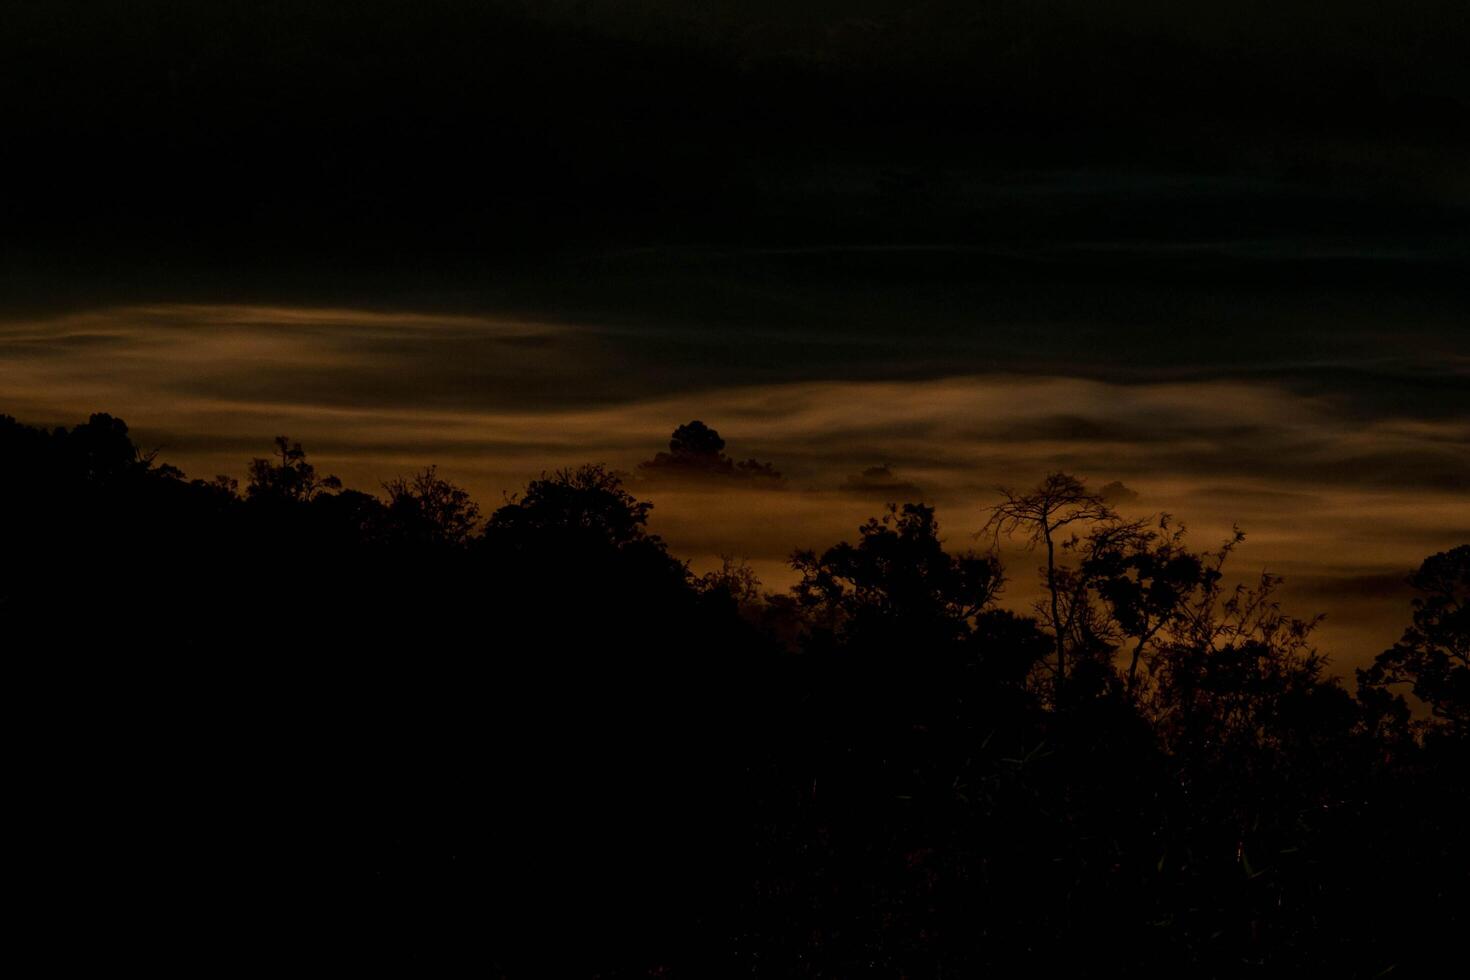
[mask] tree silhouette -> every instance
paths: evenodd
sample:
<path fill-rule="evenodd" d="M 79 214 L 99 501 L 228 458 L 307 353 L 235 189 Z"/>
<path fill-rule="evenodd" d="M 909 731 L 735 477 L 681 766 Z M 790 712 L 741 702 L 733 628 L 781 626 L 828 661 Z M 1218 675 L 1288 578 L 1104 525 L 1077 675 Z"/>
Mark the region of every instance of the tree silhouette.
<path fill-rule="evenodd" d="M 1062 585 L 1059 581 L 1056 554 L 1059 532 L 1070 526 L 1116 520 L 1117 514 L 1101 496 L 1087 490 L 1084 482 L 1065 473 L 1049 473 L 1033 490 L 1024 493 L 1005 487 L 997 488 L 1004 500 L 992 508 L 989 519 L 976 536 L 991 535 L 998 547 L 1000 537 L 1021 534 L 1030 548 L 1043 543 L 1046 547 L 1045 583 L 1050 601 L 1050 625 L 1054 635 L 1056 658 L 1055 696 L 1061 704 L 1066 674 L 1066 624 L 1062 612 Z"/>
<path fill-rule="evenodd" d="M 1323 676 L 1326 660 L 1312 644 L 1311 636 L 1322 617 L 1303 619 L 1285 613 L 1277 597 L 1282 578 L 1263 572 L 1254 585 L 1225 586 L 1222 567 L 1241 537 L 1238 533 L 1218 551 L 1202 557 L 1201 573 L 1196 574 L 1193 561 L 1187 562 L 1182 579 L 1190 588 L 1184 592 L 1171 583 L 1165 591 L 1180 601 L 1156 632 L 1155 686 L 1143 707 L 1162 737 L 1180 751 L 1207 751 L 1213 760 L 1233 748 L 1259 750 L 1275 744 L 1291 721 L 1289 708 L 1315 695 L 1338 697 L 1342 690 Z"/>
<path fill-rule="evenodd" d="M 490 518 L 487 535 L 532 531 L 568 532 L 615 549 L 630 547 L 655 538 L 647 533 L 646 526 L 652 504 L 635 498 L 623 488 L 621 477 L 601 464 L 593 464 L 571 469 L 563 469 L 530 482 L 523 494 L 514 496 Z"/>
<path fill-rule="evenodd" d="M 1196 553 L 1171 517 L 1128 522 L 1099 508 L 1080 482 L 1055 474 L 1034 494 L 1012 494 L 987 528 L 1052 544 L 1048 594 L 1034 617 L 996 608 L 1003 577 L 995 556 L 948 552 L 933 507 L 893 504 L 849 541 L 796 553 L 797 585 L 771 595 L 739 560 L 696 579 L 649 528 L 650 507 L 604 465 L 543 473 L 479 525 L 473 499 L 429 467 L 369 495 L 325 481 L 291 441 L 252 467 L 245 497 L 229 478 L 191 481 L 136 447 L 122 421 L 100 414 L 73 428 L 38 429 L 0 415 L 1 628 L 23 684 L 18 726 L 47 809 L 25 832 L 44 845 L 36 888 L 89 882 L 123 852 L 147 854 L 149 874 L 173 882 L 258 841 L 248 860 L 274 861 L 267 883 L 217 900 L 253 908 L 305 883 L 354 923 L 475 956 L 491 942 L 507 975 L 539 975 L 567 927 L 587 936 L 566 972 L 581 975 L 729 975 L 782 969 L 799 976 L 1010 974 L 1037 970 L 1099 975 L 1429 975 L 1465 930 L 1463 904 L 1449 900 L 1470 863 L 1459 821 L 1469 805 L 1465 696 L 1469 543 L 1424 560 L 1410 628 L 1347 692 L 1316 645 L 1315 620 L 1284 610 L 1275 575 L 1238 587 L 1225 574 L 1242 535 Z M 1062 637 L 1065 703 L 1046 673 Z M 130 800 L 100 822 L 93 806 L 100 791 Z M 721 452 L 696 428 L 683 450 Z M 289 807 L 299 821 L 260 820 L 262 808 Z M 332 827 L 331 835 L 300 834 L 301 820 Z M 202 793 L 232 805 L 199 808 Z"/>
<path fill-rule="evenodd" d="M 759 614 L 766 598 L 762 592 L 760 580 L 748 563 L 728 555 L 722 555 L 720 568 L 700 576 L 695 583 L 695 587 L 705 594 L 724 596 L 746 615 Z"/>
<path fill-rule="evenodd" d="M 815 612 L 823 625 L 852 633 L 879 632 L 890 637 L 899 631 L 932 639 L 955 639 L 968 634 L 976 618 L 994 600 L 1004 580 L 998 560 L 970 552 L 952 556 L 944 550 L 933 507 L 913 504 L 890 505 L 887 513 L 862 525 L 857 546 L 843 542 L 821 553 L 797 550 L 790 563 L 802 576 L 794 590 L 801 604 Z"/>
<path fill-rule="evenodd" d="M 127 423 L 106 413 L 92 414 L 86 424 L 77 426 L 65 434 L 68 455 L 80 466 L 84 478 L 95 483 L 102 483 L 149 470 L 155 457 L 143 453 L 131 442 Z"/>
<path fill-rule="evenodd" d="M 1229 551 L 1244 538 L 1239 532 L 1213 557 L 1190 552 L 1185 545 L 1185 527 L 1173 524 L 1168 514 L 1160 515 L 1154 528 L 1143 522 L 1111 522 L 1095 528 L 1080 544 L 1080 581 L 1106 605 L 1109 617 L 1122 636 L 1133 640 L 1125 682 L 1130 693 L 1138 691 L 1140 662 L 1145 662 L 1145 650 L 1160 632 L 1186 614 L 1186 605 L 1199 588 L 1211 589 L 1221 576 L 1220 567 Z"/>
<path fill-rule="evenodd" d="M 502 563 L 520 565 L 520 575 L 557 581 L 580 577 L 587 589 L 594 580 L 609 594 L 626 595 L 638 589 L 650 590 L 644 600 L 655 606 L 670 589 L 683 589 L 691 578 L 686 565 L 669 554 L 664 540 L 646 530 L 651 503 L 639 500 L 625 489 L 620 476 L 601 464 L 560 470 L 530 482 L 524 493 L 511 498 L 492 514 L 477 545 L 483 553 L 500 554 Z"/>
<path fill-rule="evenodd" d="M 675 428 L 669 443 L 669 450 L 672 455 L 683 458 L 717 460 L 725 447 L 725 440 L 714 430 L 698 419 Z"/>
<path fill-rule="evenodd" d="M 436 467 L 431 466 L 407 479 L 400 477 L 383 485 L 387 496 L 387 515 L 397 534 L 412 540 L 435 545 L 462 546 L 470 542 L 478 528 L 480 518 L 478 506 L 466 490 L 438 477 Z"/>
<path fill-rule="evenodd" d="M 658 452 L 654 458 L 639 464 L 640 473 L 651 476 L 666 476 L 696 479 L 715 477 L 757 478 L 762 480 L 779 481 L 782 475 L 769 464 L 750 459 L 738 462 L 724 453 L 725 441 L 715 430 L 698 419 L 675 428 L 669 443 L 669 452 Z"/>
<path fill-rule="evenodd" d="M 341 489 L 341 481 L 335 476 L 318 477 L 315 467 L 306 460 L 306 453 L 299 442 L 291 443 L 286 436 L 277 436 L 275 440 L 275 460 L 256 458 L 251 461 L 246 494 L 248 499 L 257 500 L 269 499 L 294 502 L 308 502 L 320 494 Z"/>
<path fill-rule="evenodd" d="M 1358 671 L 1359 684 L 1371 690 L 1388 691 L 1395 685 L 1408 685 L 1414 696 L 1431 710 L 1431 720 L 1424 726 L 1431 732 L 1464 739 L 1470 738 L 1470 544 L 1427 557 L 1409 581 L 1420 594 L 1413 599 L 1413 622 L 1398 643 L 1378 656 L 1372 666 Z"/>

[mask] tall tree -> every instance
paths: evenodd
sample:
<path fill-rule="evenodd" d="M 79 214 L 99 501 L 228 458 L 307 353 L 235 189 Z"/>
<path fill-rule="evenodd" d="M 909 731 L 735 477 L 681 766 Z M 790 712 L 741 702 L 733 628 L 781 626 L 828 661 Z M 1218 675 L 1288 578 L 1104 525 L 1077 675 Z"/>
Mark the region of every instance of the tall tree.
<path fill-rule="evenodd" d="M 1031 548 L 1043 543 L 1046 548 L 1045 578 L 1050 608 L 1050 622 L 1055 640 L 1056 662 L 1055 694 L 1057 705 L 1061 705 L 1066 673 L 1066 645 L 1061 592 L 1056 555 L 1060 534 L 1069 527 L 1117 520 L 1117 514 L 1100 494 L 1089 491 L 1082 480 L 1061 472 L 1048 473 L 1034 489 L 1023 493 L 1008 487 L 997 488 L 1004 500 L 991 509 L 989 518 L 976 536 L 992 535 L 997 549 L 1002 536 L 1022 536 Z"/>

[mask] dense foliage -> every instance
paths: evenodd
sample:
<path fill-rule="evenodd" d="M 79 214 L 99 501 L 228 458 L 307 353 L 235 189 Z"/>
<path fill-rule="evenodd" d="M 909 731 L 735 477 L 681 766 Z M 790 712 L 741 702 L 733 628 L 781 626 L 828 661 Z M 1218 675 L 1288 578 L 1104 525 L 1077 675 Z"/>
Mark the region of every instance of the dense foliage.
<path fill-rule="evenodd" d="M 252 461 L 243 493 L 232 479 L 194 480 L 138 451 L 121 420 L 96 414 L 85 425 L 45 432 L 0 416 L 4 541 L 0 617 L 15 678 L 24 831 L 15 841 L 31 890 L 29 920 L 70 942 L 148 948 L 167 965 L 228 961 L 524 976 L 1005 976 L 1065 969 L 1073 976 L 1415 976 L 1458 948 L 1465 922 L 1470 544 L 1428 558 L 1417 575 L 1413 624 L 1350 691 L 1326 671 L 1306 621 L 1282 613 L 1269 575 L 1252 588 L 1227 588 L 1224 566 L 1238 539 L 1198 552 L 1169 518 L 1127 523 L 1080 481 L 1053 473 L 1033 492 L 1006 491 L 991 528 L 1046 543 L 1048 596 L 1032 618 L 996 608 L 1004 571 L 992 554 L 948 552 L 932 507 L 905 503 L 860 528 L 857 542 L 792 557 L 802 580 L 788 595 L 768 595 L 739 563 L 697 579 L 647 528 L 649 508 L 600 465 L 542 476 L 489 515 L 431 469 L 366 495 L 317 472 L 298 443 L 277 439 L 275 457 Z"/>

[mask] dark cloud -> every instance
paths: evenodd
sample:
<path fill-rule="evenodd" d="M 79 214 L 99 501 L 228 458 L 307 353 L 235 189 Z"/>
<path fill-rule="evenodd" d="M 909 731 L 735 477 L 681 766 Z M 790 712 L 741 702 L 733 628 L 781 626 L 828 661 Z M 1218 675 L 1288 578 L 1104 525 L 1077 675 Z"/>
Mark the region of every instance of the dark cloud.
<path fill-rule="evenodd" d="M 1130 504 L 1137 501 L 1141 495 L 1119 481 L 1112 481 L 1099 488 L 1097 492 L 1107 503 L 1114 505 Z"/>

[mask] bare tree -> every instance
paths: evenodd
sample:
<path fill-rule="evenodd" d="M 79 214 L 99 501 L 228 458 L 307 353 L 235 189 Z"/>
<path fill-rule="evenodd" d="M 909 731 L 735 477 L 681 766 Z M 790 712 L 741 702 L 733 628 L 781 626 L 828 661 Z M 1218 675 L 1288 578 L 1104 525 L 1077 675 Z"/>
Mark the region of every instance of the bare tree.
<path fill-rule="evenodd" d="M 1049 473 L 1032 491 L 1020 492 L 1008 487 L 997 488 L 1004 500 L 991 509 L 989 519 L 975 536 L 991 535 L 997 548 L 1001 537 L 1023 535 L 1029 548 L 1044 543 L 1047 551 L 1046 582 L 1050 602 L 1051 624 L 1055 638 L 1057 665 L 1055 685 L 1057 703 L 1060 705 L 1066 670 L 1066 630 L 1061 611 L 1062 599 L 1056 559 L 1059 532 L 1073 525 L 1117 520 L 1117 514 L 1099 493 L 1089 492 L 1082 480 L 1061 472 Z"/>

